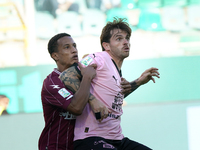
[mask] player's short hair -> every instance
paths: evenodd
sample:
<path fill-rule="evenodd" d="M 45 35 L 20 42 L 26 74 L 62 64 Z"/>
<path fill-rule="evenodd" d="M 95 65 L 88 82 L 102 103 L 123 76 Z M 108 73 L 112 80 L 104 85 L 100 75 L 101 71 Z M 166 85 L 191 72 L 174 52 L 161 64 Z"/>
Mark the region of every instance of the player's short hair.
<path fill-rule="evenodd" d="M 110 37 L 111 39 L 112 35 L 111 31 L 115 29 L 121 29 L 123 31 L 127 32 L 130 37 L 132 32 L 132 31 L 129 25 L 126 21 L 128 19 L 124 18 L 120 18 L 114 17 L 114 20 L 111 22 L 107 22 L 106 26 L 103 28 L 101 34 L 100 39 L 102 50 L 105 51 L 104 47 L 102 45 L 103 42 L 109 43 L 110 41 Z"/>
<path fill-rule="evenodd" d="M 71 35 L 66 33 L 60 33 L 56 35 L 51 38 L 48 43 L 48 51 L 50 55 L 54 52 L 57 52 L 58 50 L 58 42 L 57 44 L 58 39 L 59 39 L 65 36 L 70 36 L 71 38 Z"/>
<path fill-rule="evenodd" d="M 0 101 L 4 99 L 5 98 L 6 98 L 10 101 L 9 97 L 3 94 L 0 94 Z"/>
<path fill-rule="evenodd" d="M 0 94 L 0 99 L 3 98 L 7 98 L 7 96 L 3 94 Z"/>

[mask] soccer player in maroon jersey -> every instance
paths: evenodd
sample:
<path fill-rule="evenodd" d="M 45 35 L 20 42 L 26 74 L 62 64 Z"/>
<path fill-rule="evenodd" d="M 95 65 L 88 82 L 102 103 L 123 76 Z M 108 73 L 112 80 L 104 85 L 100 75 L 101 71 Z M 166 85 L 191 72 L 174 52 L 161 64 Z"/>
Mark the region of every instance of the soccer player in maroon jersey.
<path fill-rule="evenodd" d="M 95 64 L 84 68 L 78 62 L 78 54 L 76 44 L 73 39 L 69 34 L 61 33 L 56 35 L 49 40 L 48 46 L 48 50 L 51 57 L 55 60 L 57 67 L 48 75 L 44 81 L 41 94 L 43 109 L 43 113 L 45 122 L 45 126 L 40 136 L 39 141 L 39 150 L 72 150 L 73 146 L 74 130 L 76 115 L 80 115 L 88 101 L 90 93 L 90 87 L 91 81 L 96 75 Z M 72 91 L 71 91 L 65 87 L 65 86 L 59 78 L 59 74 L 74 64 L 74 63 L 78 63 L 82 75 L 82 79 L 79 88 L 74 95 Z M 97 102 L 94 101 L 89 104 L 95 109 L 94 111 L 98 112 L 106 109 L 106 107 Z M 72 84 L 76 85 L 75 80 L 72 80 Z M 73 76 L 73 72 L 68 72 L 71 73 Z"/>

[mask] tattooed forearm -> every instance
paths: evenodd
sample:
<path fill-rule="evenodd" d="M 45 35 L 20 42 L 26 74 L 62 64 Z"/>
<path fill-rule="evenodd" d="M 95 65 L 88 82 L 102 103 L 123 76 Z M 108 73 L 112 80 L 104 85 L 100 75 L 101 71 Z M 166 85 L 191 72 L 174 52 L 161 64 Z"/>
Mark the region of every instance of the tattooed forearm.
<path fill-rule="evenodd" d="M 63 71 L 59 77 L 66 87 L 67 88 L 73 92 L 74 93 L 78 90 L 80 86 L 80 82 L 81 76 L 76 70 L 73 66 L 69 68 L 64 71 Z M 89 96 L 89 101 L 91 101 L 95 99 L 95 98 L 91 93 Z"/>
<path fill-rule="evenodd" d="M 91 100 L 97 99 L 90 93 L 89 97 L 89 101 L 93 101 Z"/>
<path fill-rule="evenodd" d="M 137 85 L 136 81 L 139 79 L 137 79 L 129 84 L 131 84 L 131 90 L 132 92 L 136 90 L 139 86 L 140 85 Z"/>
<path fill-rule="evenodd" d="M 137 84 L 137 80 L 139 79 L 137 79 L 132 82 L 130 82 L 131 88 L 131 90 L 127 93 L 123 96 L 126 97 L 134 91 L 140 86 L 138 85 Z"/>
<path fill-rule="evenodd" d="M 77 91 L 80 85 L 80 80 L 81 76 L 79 75 L 74 67 L 75 66 L 71 67 L 62 72 L 60 76 L 59 77 L 64 84 L 65 84 L 66 88 L 67 88 L 73 92 L 74 93 Z"/>

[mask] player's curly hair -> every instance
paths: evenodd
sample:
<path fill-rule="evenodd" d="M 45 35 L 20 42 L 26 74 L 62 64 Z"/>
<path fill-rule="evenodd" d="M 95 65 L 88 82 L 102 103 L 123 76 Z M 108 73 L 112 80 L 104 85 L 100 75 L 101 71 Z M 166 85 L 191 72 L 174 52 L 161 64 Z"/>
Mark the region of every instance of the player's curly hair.
<path fill-rule="evenodd" d="M 57 52 L 58 50 L 58 45 L 57 40 L 65 36 L 70 36 L 71 38 L 71 35 L 66 33 L 60 33 L 56 35 L 51 38 L 48 43 L 48 51 L 50 55 L 54 52 Z"/>
<path fill-rule="evenodd" d="M 128 33 L 129 36 L 131 36 L 132 31 L 129 25 L 126 21 L 128 19 L 124 18 L 120 18 L 114 17 L 114 20 L 111 22 L 107 22 L 106 26 L 102 29 L 102 32 L 100 38 L 101 46 L 103 51 L 105 51 L 104 47 L 102 45 L 103 42 L 109 43 L 110 41 L 111 36 L 112 38 L 112 32 L 110 32 L 114 29 L 120 29 Z"/>

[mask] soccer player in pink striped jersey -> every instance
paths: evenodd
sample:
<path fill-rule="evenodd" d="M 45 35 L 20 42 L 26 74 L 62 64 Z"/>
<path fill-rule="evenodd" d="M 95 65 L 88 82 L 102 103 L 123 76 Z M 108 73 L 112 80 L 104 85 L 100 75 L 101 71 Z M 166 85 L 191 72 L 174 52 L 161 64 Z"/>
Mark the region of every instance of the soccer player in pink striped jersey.
<path fill-rule="evenodd" d="M 93 64 L 97 64 L 96 73 L 96 77 L 92 81 L 90 90 L 91 94 L 106 105 L 110 111 L 108 117 L 100 122 L 95 120 L 101 117 L 102 113 L 100 112 L 95 115 L 92 111 L 90 106 L 87 104 L 83 111 L 82 115 L 77 116 L 75 127 L 74 136 L 74 149 L 77 150 L 150 150 L 152 149 L 142 144 L 135 141 L 131 140 L 123 135 L 120 123 L 123 112 L 122 107 L 124 97 L 126 97 L 140 86 L 150 81 L 151 80 L 155 82 L 154 76 L 160 78 L 159 73 L 157 68 L 150 68 L 143 72 L 141 76 L 137 79 L 131 82 L 126 81 L 122 76 L 121 68 L 124 59 L 129 56 L 130 47 L 130 43 L 131 29 L 124 19 L 119 18 L 115 18 L 113 22 L 108 22 L 102 31 L 101 36 L 101 43 L 103 51 L 91 54 L 85 57 L 80 61 L 82 65 L 86 66 Z M 60 77 L 66 86 L 68 86 L 64 78 L 65 71 L 64 70 Z"/>

